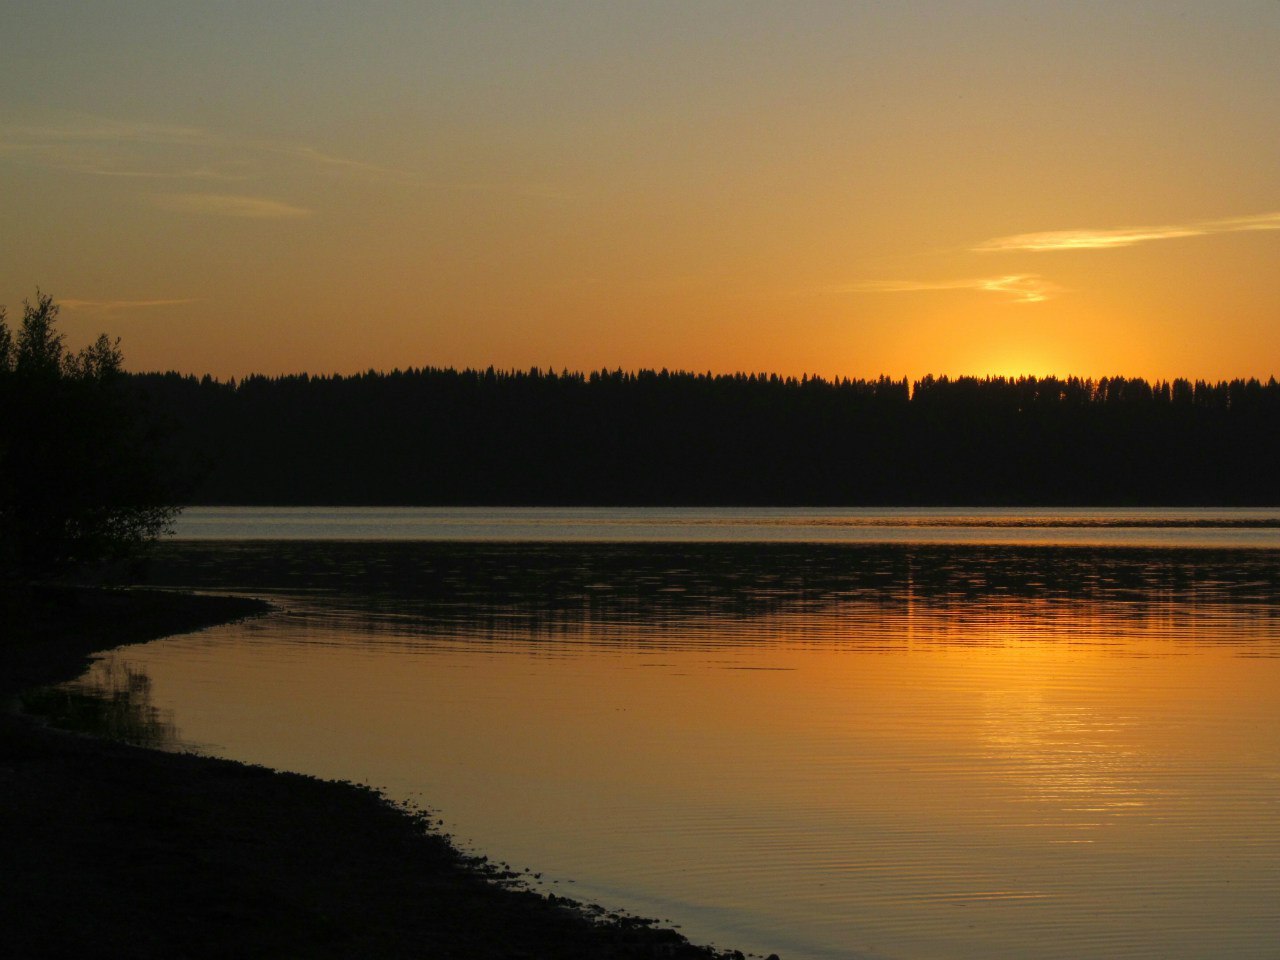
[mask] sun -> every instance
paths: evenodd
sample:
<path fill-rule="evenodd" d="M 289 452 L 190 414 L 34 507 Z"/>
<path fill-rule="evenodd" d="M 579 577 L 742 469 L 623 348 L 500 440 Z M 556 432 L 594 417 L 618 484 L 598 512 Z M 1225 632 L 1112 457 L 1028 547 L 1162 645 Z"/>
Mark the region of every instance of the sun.
<path fill-rule="evenodd" d="M 1057 374 L 1058 366 L 1049 360 L 1044 353 L 1020 347 L 1011 347 L 1007 349 L 998 348 L 987 353 L 985 358 L 979 358 L 972 370 L 966 372 L 978 376 L 1004 377 L 1010 379 L 1033 376 L 1040 378 Z"/>

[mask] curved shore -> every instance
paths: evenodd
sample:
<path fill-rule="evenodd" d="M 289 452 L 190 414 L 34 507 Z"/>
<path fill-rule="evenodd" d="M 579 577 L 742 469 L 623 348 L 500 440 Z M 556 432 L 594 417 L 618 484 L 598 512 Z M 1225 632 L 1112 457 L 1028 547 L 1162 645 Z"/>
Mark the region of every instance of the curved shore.
<path fill-rule="evenodd" d="M 460 853 L 419 816 L 394 806 L 368 788 L 194 755 L 158 752 L 48 729 L 8 709 L 0 717 L 0 845 L 6 860 L 0 875 L 0 940 L 13 958 L 120 957 L 479 958 L 724 958 L 742 955 L 692 945 L 677 932 L 627 917 L 592 918 L 575 903 L 503 884 L 503 873 Z M 268 606 L 256 600 L 163 592 L 59 589 L 0 600 L 0 700 L 12 706 L 23 690 L 74 678 L 94 652 L 262 614 Z"/>

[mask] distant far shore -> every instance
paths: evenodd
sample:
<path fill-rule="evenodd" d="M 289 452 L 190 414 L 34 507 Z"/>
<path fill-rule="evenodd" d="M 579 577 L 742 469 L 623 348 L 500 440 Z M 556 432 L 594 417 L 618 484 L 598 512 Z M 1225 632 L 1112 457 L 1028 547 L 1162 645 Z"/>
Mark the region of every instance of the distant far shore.
<path fill-rule="evenodd" d="M 1125 378 L 925 378 L 919 381 L 786 378 L 764 374 L 711 375 L 661 371 L 573 373 L 425 369 L 345 377 L 251 377 L 228 383 L 174 374 L 131 374 L 128 382 L 166 435 L 162 450 L 188 502 L 273 505 L 812 506 L 1262 506 L 1278 502 L 1273 478 L 1280 470 L 1280 382 L 1243 379 L 1216 383 Z"/>
<path fill-rule="evenodd" d="M 0 714 L 0 848 L 5 851 L 5 870 L 0 872 L 0 932 L 7 955 L 15 958 L 94 957 L 170 958 L 174 957 L 409 958 L 723 958 L 735 955 L 689 944 L 679 933 L 625 915 L 597 918 L 573 902 L 514 887 L 502 870 L 464 855 L 426 825 L 425 817 L 394 807 L 371 789 L 194 755 L 158 752 L 56 731 L 10 709 Z M 25 690 L 74 678 L 94 652 L 263 614 L 270 608 L 258 600 L 155 591 L 47 588 L 0 595 L 0 700 L 13 708 Z"/>

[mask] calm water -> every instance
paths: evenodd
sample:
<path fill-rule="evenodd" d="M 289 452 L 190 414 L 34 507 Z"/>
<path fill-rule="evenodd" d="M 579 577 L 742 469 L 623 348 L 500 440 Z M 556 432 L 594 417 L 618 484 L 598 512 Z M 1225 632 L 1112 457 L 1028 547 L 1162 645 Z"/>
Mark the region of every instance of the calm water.
<path fill-rule="evenodd" d="M 184 539 L 305 539 L 591 541 L 667 541 L 914 543 L 1266 547 L 1280 548 L 1280 510 L 1265 508 L 1109 508 L 955 509 L 701 508 L 254 508 L 189 508 L 178 521 L 176 535 Z"/>
<path fill-rule="evenodd" d="M 112 662 L 149 677 L 150 708 L 207 751 L 329 777 L 363 780 L 435 809 L 448 830 L 473 849 L 538 872 L 551 890 L 675 921 L 693 939 L 788 957 L 992 958 L 1277 957 L 1280 929 L 1280 521 L 1277 511 L 844 512 L 792 511 L 202 511 L 187 516 L 168 546 L 156 573 L 164 583 L 272 596 L 282 609 L 267 618 L 119 651 Z"/>

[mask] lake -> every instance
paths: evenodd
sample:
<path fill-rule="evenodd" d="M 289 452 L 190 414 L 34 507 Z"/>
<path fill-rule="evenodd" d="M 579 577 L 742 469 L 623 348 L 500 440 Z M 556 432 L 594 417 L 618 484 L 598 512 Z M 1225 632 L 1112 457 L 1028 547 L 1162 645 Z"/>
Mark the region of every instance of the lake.
<path fill-rule="evenodd" d="M 464 847 L 530 871 L 530 882 L 565 895 L 672 921 L 693 940 L 796 958 L 1275 958 L 1280 918 L 1280 510 L 650 510 L 202 508 L 185 512 L 153 572 L 159 584 L 266 596 L 280 608 L 265 618 L 119 650 L 93 668 L 98 677 L 145 676 L 149 707 L 178 741 L 218 755 L 383 787 L 391 797 L 428 806 Z"/>

